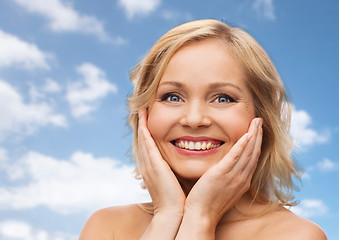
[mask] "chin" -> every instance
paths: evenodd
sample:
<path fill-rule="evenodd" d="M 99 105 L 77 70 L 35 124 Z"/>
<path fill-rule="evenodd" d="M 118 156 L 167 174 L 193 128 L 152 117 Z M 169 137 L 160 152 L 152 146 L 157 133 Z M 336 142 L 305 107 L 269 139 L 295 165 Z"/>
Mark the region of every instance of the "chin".
<path fill-rule="evenodd" d="M 212 166 L 210 165 L 205 163 L 201 163 L 193 162 L 195 163 L 187 164 L 189 166 L 180 166 L 180 168 L 173 168 L 173 170 L 176 174 L 180 182 L 180 180 L 183 180 L 196 181 Z"/>

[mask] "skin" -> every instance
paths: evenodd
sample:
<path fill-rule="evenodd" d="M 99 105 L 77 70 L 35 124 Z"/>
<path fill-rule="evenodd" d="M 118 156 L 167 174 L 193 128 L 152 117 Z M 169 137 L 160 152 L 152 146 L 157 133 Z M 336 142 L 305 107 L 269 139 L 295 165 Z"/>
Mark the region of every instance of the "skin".
<path fill-rule="evenodd" d="M 150 215 L 135 205 L 108 208 L 97 212 L 87 221 L 80 236 L 80 240 L 97 239 L 213 239 L 243 240 L 248 239 L 295 239 L 322 240 L 327 239 L 322 230 L 313 223 L 299 217 L 282 207 L 262 216 L 245 219 L 238 210 L 252 214 L 259 214 L 266 206 L 254 202 L 247 193 L 260 153 L 262 138 L 262 120 L 254 116 L 254 107 L 250 92 L 246 86 L 244 76 L 239 65 L 232 57 L 223 43 L 217 40 L 206 40 L 185 46 L 178 51 L 171 59 L 162 78 L 154 100 L 147 110 L 140 111 L 138 135 L 139 147 L 139 168 L 151 197 L 155 208 L 154 215 Z M 220 147 L 207 151 L 203 154 L 187 150 L 179 150 L 172 142 L 189 137 L 201 137 L 221 143 Z"/>

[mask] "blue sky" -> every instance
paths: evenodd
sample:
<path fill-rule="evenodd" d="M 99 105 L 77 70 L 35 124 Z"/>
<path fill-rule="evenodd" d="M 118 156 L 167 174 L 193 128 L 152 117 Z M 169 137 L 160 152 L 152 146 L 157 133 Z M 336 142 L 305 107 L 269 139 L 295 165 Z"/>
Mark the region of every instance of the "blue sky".
<path fill-rule="evenodd" d="M 337 103 L 339 84 L 337 71 L 339 67 L 339 3 L 333 0 L 325 1 L 315 0 L 285 1 L 267 0 L 240 1 L 232 0 L 197 1 L 161 0 L 103 0 L 99 1 L 77 0 L 1 0 L 0 8 L 0 240 L 24 239 L 29 240 L 76 240 L 85 221 L 92 212 L 103 207 L 148 200 L 147 194 L 139 188 L 138 183 L 132 176 L 133 163 L 127 153 L 131 142 L 130 130 L 126 125 L 126 97 L 132 90 L 132 85 L 129 81 L 128 72 L 148 50 L 155 41 L 169 29 L 185 21 L 204 18 L 215 18 L 243 28 L 251 34 L 262 44 L 274 61 L 285 83 L 294 107 L 291 132 L 298 147 L 295 156 L 305 171 L 300 191 L 295 195 L 302 203 L 292 211 L 316 222 L 327 232 L 329 239 L 339 239 L 338 221 L 339 217 L 338 197 L 339 167 L 338 151 L 339 141 L 339 108 Z"/>

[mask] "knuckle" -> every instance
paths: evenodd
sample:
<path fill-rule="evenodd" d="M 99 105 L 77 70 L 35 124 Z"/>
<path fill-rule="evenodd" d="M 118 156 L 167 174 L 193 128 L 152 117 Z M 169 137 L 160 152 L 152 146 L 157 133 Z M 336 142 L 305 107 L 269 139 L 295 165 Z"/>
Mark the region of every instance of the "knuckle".
<path fill-rule="evenodd" d="M 252 158 L 254 152 L 253 151 L 249 151 L 247 154 L 248 159 L 249 158 Z"/>
<path fill-rule="evenodd" d="M 142 171 L 144 172 L 141 172 L 142 178 L 144 182 L 148 182 L 149 181 L 149 177 L 147 173 L 146 175 L 146 172 Z"/>
<path fill-rule="evenodd" d="M 240 156 L 238 153 L 233 153 L 233 156 L 232 156 L 235 162 L 237 162 L 239 160 Z"/>
<path fill-rule="evenodd" d="M 247 182 L 245 177 L 243 176 L 241 177 L 240 177 L 239 181 L 242 186 L 246 185 L 246 181 Z"/>
<path fill-rule="evenodd" d="M 247 181 L 246 182 L 244 185 L 244 189 L 247 191 L 250 187 L 250 183 L 251 182 Z"/>
<path fill-rule="evenodd" d="M 158 176 L 161 175 L 161 170 L 159 169 L 159 165 L 157 164 L 155 164 L 151 167 L 153 167 L 152 172 L 152 173 L 154 176 Z"/>
<path fill-rule="evenodd" d="M 239 186 L 243 186 L 244 184 L 245 178 L 240 174 L 238 174 L 232 178 L 232 180 L 235 184 L 236 185 L 239 187 Z"/>
<path fill-rule="evenodd" d="M 142 168 L 139 170 L 141 175 L 143 178 L 143 180 L 146 176 L 147 178 L 147 171 L 143 168 Z"/>
<path fill-rule="evenodd" d="M 260 150 L 258 153 L 257 151 L 254 155 L 255 158 L 258 159 L 259 159 L 260 155 L 261 155 Z"/>

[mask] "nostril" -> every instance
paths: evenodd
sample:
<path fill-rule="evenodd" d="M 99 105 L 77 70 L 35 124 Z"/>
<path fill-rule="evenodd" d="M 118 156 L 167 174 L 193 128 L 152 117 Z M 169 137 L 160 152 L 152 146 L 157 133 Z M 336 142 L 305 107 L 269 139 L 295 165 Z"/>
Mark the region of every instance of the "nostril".
<path fill-rule="evenodd" d="M 181 119 L 180 123 L 182 126 L 194 129 L 205 127 L 207 127 L 211 125 L 211 121 L 207 118 L 206 117 L 198 118 L 186 118 L 188 117 Z"/>
<path fill-rule="evenodd" d="M 184 113 L 180 119 L 180 123 L 182 126 L 191 128 L 196 129 L 196 128 L 209 126 L 211 123 L 211 121 L 209 117 L 206 113 L 204 103 L 200 100 L 192 100 L 191 102 L 186 105 L 187 106 Z"/>

